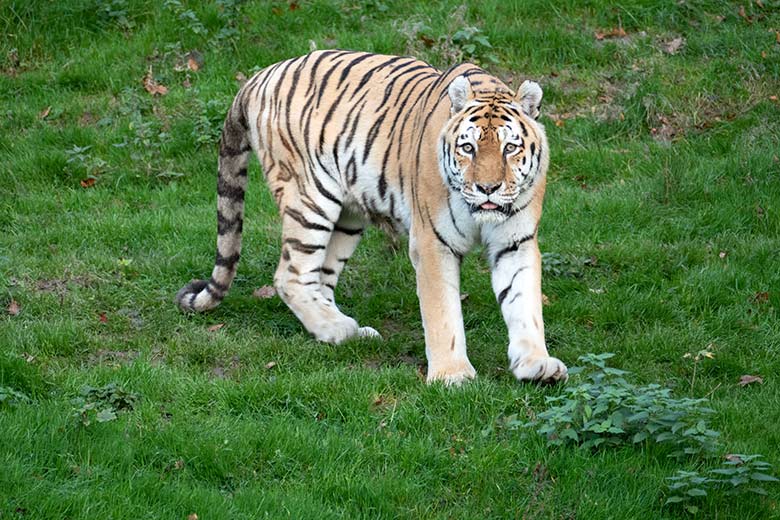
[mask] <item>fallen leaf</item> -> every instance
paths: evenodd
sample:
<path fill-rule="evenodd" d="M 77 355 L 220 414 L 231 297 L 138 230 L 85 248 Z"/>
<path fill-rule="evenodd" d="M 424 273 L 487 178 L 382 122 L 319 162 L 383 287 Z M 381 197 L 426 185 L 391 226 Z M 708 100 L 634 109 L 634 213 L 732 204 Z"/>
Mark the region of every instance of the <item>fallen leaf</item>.
<path fill-rule="evenodd" d="M 246 82 L 247 78 L 243 73 L 239 71 L 235 76 L 235 78 L 238 82 L 242 83 Z"/>
<path fill-rule="evenodd" d="M 763 10 L 764 6 L 761 0 L 755 0 L 756 5 Z"/>
<path fill-rule="evenodd" d="M 192 87 L 191 82 L 188 74 L 187 76 L 182 83 L 182 86 L 186 89 L 188 89 Z"/>
<path fill-rule="evenodd" d="M 144 77 L 142 81 L 144 87 L 147 92 L 152 95 L 163 95 L 167 94 L 168 90 L 165 86 L 158 83 L 154 80 L 151 67 L 150 67 L 147 73 Z"/>
<path fill-rule="evenodd" d="M 204 57 L 202 53 L 196 50 L 192 50 L 185 55 L 187 68 L 192 71 L 197 71 L 204 67 L 203 66 L 205 62 Z"/>
<path fill-rule="evenodd" d="M 544 305 L 548 305 L 550 304 L 550 300 L 548 296 L 543 293 L 542 296 L 542 304 Z"/>
<path fill-rule="evenodd" d="M 719 256 L 720 259 L 725 259 L 727 255 L 727 252 L 725 251 L 720 251 L 718 256 Z"/>
<path fill-rule="evenodd" d="M 742 18 L 748 23 L 752 23 L 752 17 L 747 16 L 745 10 L 744 6 L 740 5 L 738 12 L 738 15 Z"/>
<path fill-rule="evenodd" d="M 467 293 L 463 293 L 461 294 L 460 295 L 460 301 L 464 301 L 469 298 L 469 294 Z"/>
<path fill-rule="evenodd" d="M 769 292 L 767 291 L 758 291 L 760 292 L 756 292 L 753 296 L 752 299 L 755 303 L 760 304 L 767 303 L 769 299 Z"/>
<path fill-rule="evenodd" d="M 767 55 L 766 51 L 761 51 L 761 55 L 762 59 L 766 59 Z"/>
<path fill-rule="evenodd" d="M 106 323 L 109 321 L 105 312 L 101 312 L 99 315 L 99 321 L 102 323 Z"/>
<path fill-rule="evenodd" d="M 253 291 L 252 295 L 257 298 L 262 299 L 266 299 L 273 298 L 276 294 L 276 289 L 272 286 L 263 286 Z"/>
<path fill-rule="evenodd" d="M 734 462 L 740 465 L 744 463 L 744 461 L 741 457 L 740 455 L 734 454 L 728 454 L 724 457 L 726 461 L 733 462 Z"/>
<path fill-rule="evenodd" d="M 296 2 L 290 2 L 289 6 L 289 10 L 292 11 L 294 11 L 298 9 L 299 8 L 299 4 Z"/>
<path fill-rule="evenodd" d="M 562 127 L 566 124 L 565 123 L 563 119 L 557 119 L 559 120 L 555 120 L 555 125 L 558 127 Z"/>
<path fill-rule="evenodd" d="M 763 383 L 763 378 L 759 376 L 749 375 L 742 375 L 739 380 L 738 385 L 743 387 L 755 383 L 759 383 L 759 384 Z"/>
<path fill-rule="evenodd" d="M 276 366 L 277 366 L 277 362 L 273 361 L 269 362 L 265 365 L 265 368 L 270 370 Z"/>
<path fill-rule="evenodd" d="M 198 515 L 195 513 L 190 513 L 192 514 L 188 515 L 187 520 L 198 520 Z"/>
<path fill-rule="evenodd" d="M 45 119 L 50 113 L 52 108 L 53 107 L 49 106 L 39 113 L 39 119 Z"/>
<path fill-rule="evenodd" d="M 770 95 L 769 98 L 769 100 L 774 101 L 778 101 L 778 96 L 776 95 Z"/>
<path fill-rule="evenodd" d="M 12 299 L 8 305 L 7 307 L 7 311 L 9 315 L 13 316 L 17 316 L 20 312 L 20 308 L 18 303 L 13 299 Z"/>
<path fill-rule="evenodd" d="M 607 31 L 597 31 L 594 35 L 597 40 L 601 40 L 613 38 L 622 38 L 627 36 L 626 31 L 621 27 L 616 27 L 618 28 L 613 28 Z"/>
<path fill-rule="evenodd" d="M 663 44 L 663 50 L 667 53 L 671 55 L 677 54 L 677 53 L 685 44 L 686 39 L 682 37 L 678 37 L 671 40 Z"/>
<path fill-rule="evenodd" d="M 763 207 L 757 205 L 756 208 L 757 217 L 759 218 L 763 218 L 765 214 L 765 211 Z"/>
<path fill-rule="evenodd" d="M 94 177 L 90 177 L 80 181 L 80 185 L 84 188 L 89 188 L 95 185 L 96 180 Z"/>
<path fill-rule="evenodd" d="M 36 357 L 26 352 L 24 352 L 22 353 L 22 357 L 27 363 L 31 363 L 35 361 Z"/>
<path fill-rule="evenodd" d="M 225 326 L 224 322 L 210 326 L 207 330 L 210 332 L 214 332 L 219 330 Z"/>

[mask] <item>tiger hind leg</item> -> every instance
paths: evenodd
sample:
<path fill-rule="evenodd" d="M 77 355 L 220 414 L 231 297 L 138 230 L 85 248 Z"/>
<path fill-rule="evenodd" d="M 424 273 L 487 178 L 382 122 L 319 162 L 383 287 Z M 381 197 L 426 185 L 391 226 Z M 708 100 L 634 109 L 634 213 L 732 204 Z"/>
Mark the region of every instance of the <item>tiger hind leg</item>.
<path fill-rule="evenodd" d="M 326 259 L 321 269 L 321 290 L 324 296 L 331 302 L 335 303 L 335 290 L 340 276 L 347 262 L 354 252 L 362 236 L 366 223 L 362 217 L 343 210 L 335 226 L 327 248 Z M 358 335 L 362 337 L 374 337 L 381 338 L 380 334 L 372 327 L 359 327 Z"/>
<path fill-rule="evenodd" d="M 337 344 L 356 336 L 377 334 L 373 329 L 361 329 L 355 320 L 340 311 L 333 300 L 333 290 L 338 273 L 343 269 L 343 263 L 335 255 L 344 253 L 347 243 L 336 238 L 337 247 L 330 247 L 331 241 L 342 234 L 336 232 L 338 215 L 329 216 L 323 209 L 301 196 L 296 203 L 282 206 L 283 225 L 281 258 L 274 277 L 274 284 L 278 294 L 310 333 L 318 340 Z M 353 251 L 358 241 L 353 239 L 349 254 Z M 323 274 L 326 282 L 333 288 L 323 285 Z M 329 257 L 329 250 L 335 251 Z"/>

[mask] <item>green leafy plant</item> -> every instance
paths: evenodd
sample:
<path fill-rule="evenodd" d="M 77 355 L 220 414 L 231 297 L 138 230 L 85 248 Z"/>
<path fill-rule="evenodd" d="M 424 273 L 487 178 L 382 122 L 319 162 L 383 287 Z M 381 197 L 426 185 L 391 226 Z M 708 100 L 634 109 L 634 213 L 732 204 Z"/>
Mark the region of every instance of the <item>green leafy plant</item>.
<path fill-rule="evenodd" d="M 580 377 L 579 384 L 569 384 L 562 395 L 546 397 L 546 401 L 550 408 L 536 415 L 536 420 L 531 422 L 515 421 L 515 425 L 536 428 L 537 432 L 545 435 L 551 445 L 573 444 L 586 448 L 644 443 L 663 444 L 673 448 L 669 456 L 675 457 L 713 452 L 717 446 L 718 432 L 709 428 L 705 418 L 714 411 L 707 407 L 705 399 L 672 398 L 671 391 L 656 384 L 638 385 L 628 382 L 624 377 L 628 372 L 607 366 L 605 361 L 615 355 L 610 353 L 584 355 L 578 359 L 586 366 L 571 368 L 570 375 Z"/>
<path fill-rule="evenodd" d="M 204 102 L 199 99 L 195 101 L 197 106 L 195 122 L 192 133 L 192 137 L 199 146 L 214 144 L 219 141 L 221 134 L 224 117 L 230 102 L 224 99 L 210 99 Z"/>
<path fill-rule="evenodd" d="M 128 4 L 127 0 L 111 0 L 106 2 L 102 2 L 99 8 L 98 13 L 99 18 L 104 25 L 108 26 L 113 25 L 126 32 L 132 30 L 136 25 L 128 13 Z"/>
<path fill-rule="evenodd" d="M 697 471 L 689 471 L 679 470 L 674 476 L 666 478 L 669 482 L 667 486 L 668 496 L 664 504 L 684 504 L 690 512 L 696 512 L 697 508 L 688 504 L 692 501 L 713 492 L 720 492 L 730 495 L 749 494 L 768 495 L 767 490 L 763 486 L 767 483 L 774 483 L 780 480 L 770 474 L 772 466 L 767 462 L 760 459 L 762 455 L 729 454 L 720 467 L 708 470 L 703 474 Z"/>
<path fill-rule="evenodd" d="M 80 396 L 73 400 L 74 408 L 73 416 L 84 426 L 88 426 L 94 422 L 106 422 L 115 420 L 120 412 L 132 411 L 139 398 L 138 394 L 128 391 L 115 383 L 110 383 L 102 387 L 97 388 L 86 386 L 81 389 Z"/>
<path fill-rule="evenodd" d="M 100 175 L 108 170 L 108 163 L 104 160 L 95 156 L 90 152 L 92 145 L 82 146 L 75 145 L 70 149 L 65 151 L 67 158 L 68 169 L 73 173 L 88 179 L 97 180 Z"/>
<path fill-rule="evenodd" d="M 20 404 L 27 403 L 31 401 L 29 397 L 23 393 L 8 387 L 0 386 L 0 410 L 4 407 L 12 407 Z"/>
<path fill-rule="evenodd" d="M 579 257 L 552 252 L 546 252 L 542 254 L 542 267 L 544 275 L 555 277 L 579 277 L 583 275 L 585 267 L 591 267 L 596 265 L 596 260 L 592 257 Z"/>
<path fill-rule="evenodd" d="M 486 61 L 493 63 L 499 63 L 499 60 L 494 50 L 487 37 L 479 28 L 472 26 L 468 26 L 460 29 L 453 34 L 451 38 L 453 44 L 461 49 L 465 59 L 469 61 L 480 62 Z"/>

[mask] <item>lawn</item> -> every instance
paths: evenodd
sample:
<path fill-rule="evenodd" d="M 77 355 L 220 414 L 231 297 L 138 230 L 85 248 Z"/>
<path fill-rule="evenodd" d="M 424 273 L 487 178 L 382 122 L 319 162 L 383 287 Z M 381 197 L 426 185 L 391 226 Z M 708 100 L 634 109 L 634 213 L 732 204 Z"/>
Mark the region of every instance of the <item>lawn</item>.
<path fill-rule="evenodd" d="M 716 489 L 681 504 L 667 504 L 669 478 L 679 470 L 704 472 L 719 465 L 727 454 L 760 454 L 780 475 L 780 319 L 780 4 L 776 1 L 523 1 L 440 2 L 329 0 L 272 1 L 9 0 L 0 8 L 0 519 L 39 518 L 484 518 L 780 518 L 778 484 L 766 481 L 766 495 L 730 495 Z M 214 255 L 217 142 L 222 119 L 242 80 L 267 65 L 317 47 L 416 55 L 444 69 L 458 60 L 475 60 L 516 88 L 526 77 L 540 82 L 546 94 L 541 116 L 553 151 L 539 245 L 545 255 L 544 308 L 548 348 L 571 367 L 586 353 L 615 353 L 609 361 L 634 385 L 659 384 L 677 398 L 702 398 L 713 411 L 706 421 L 721 434 L 714 455 L 671 458 L 663 444 L 627 442 L 595 449 L 552 445 L 532 428 L 510 427 L 537 418 L 566 388 L 518 384 L 507 370 L 506 331 L 490 286 L 488 264 L 478 251 L 465 258 L 461 287 L 469 353 L 479 377 L 459 389 L 425 384 L 423 331 L 405 241 L 370 230 L 349 265 L 337 291 L 341 306 L 361 323 L 381 331 L 384 341 L 356 340 L 337 347 L 315 342 L 278 298 L 258 298 L 252 292 L 271 283 L 280 248 L 280 222 L 255 160 L 250 167 L 243 256 L 234 287 L 220 307 L 204 315 L 185 315 L 172 300 L 185 281 L 209 275 Z M 761 377 L 741 386 L 741 376 Z"/>

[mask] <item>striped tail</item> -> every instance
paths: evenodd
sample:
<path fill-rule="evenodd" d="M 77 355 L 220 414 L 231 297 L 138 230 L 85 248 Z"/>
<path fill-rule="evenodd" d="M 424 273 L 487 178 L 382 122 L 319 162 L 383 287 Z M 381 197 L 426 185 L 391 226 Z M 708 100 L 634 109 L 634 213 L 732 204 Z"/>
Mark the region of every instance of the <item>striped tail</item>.
<path fill-rule="evenodd" d="M 247 166 L 251 151 L 248 128 L 240 93 L 234 101 L 224 123 L 220 143 L 217 190 L 217 213 L 218 231 L 216 259 L 210 280 L 193 280 L 178 291 L 175 300 L 183 310 L 201 312 L 214 308 L 220 303 L 228 291 L 236 273 L 241 249 L 245 191 L 247 183 Z"/>

